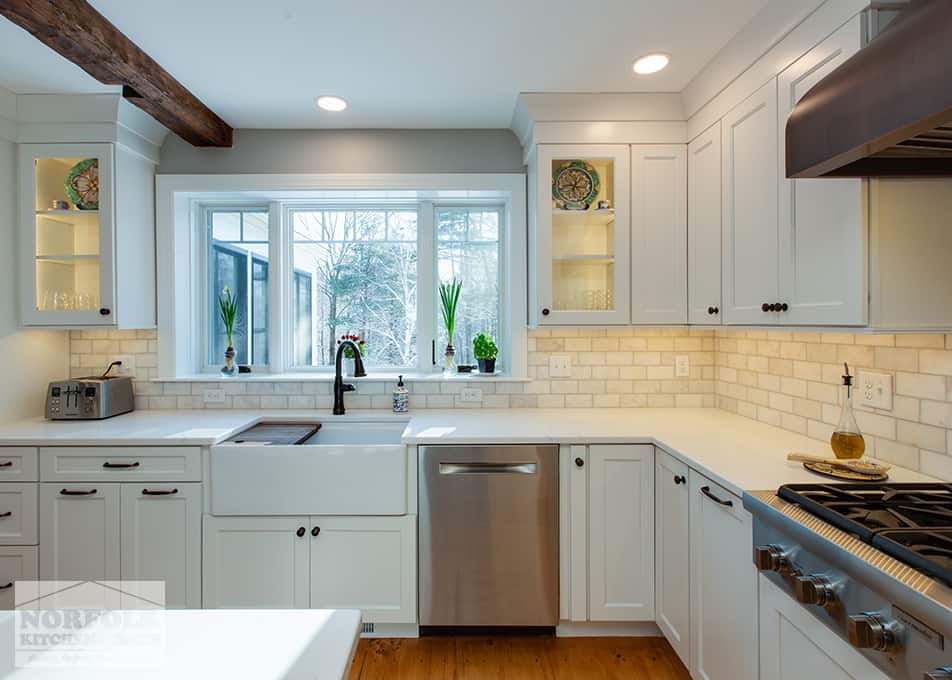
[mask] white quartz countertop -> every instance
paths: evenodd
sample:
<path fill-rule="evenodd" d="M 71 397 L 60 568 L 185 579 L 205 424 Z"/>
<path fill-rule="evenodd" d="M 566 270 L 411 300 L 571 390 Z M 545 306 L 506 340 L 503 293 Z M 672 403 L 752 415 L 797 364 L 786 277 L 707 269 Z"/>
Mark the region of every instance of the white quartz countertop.
<path fill-rule="evenodd" d="M 0 425 L 0 445 L 186 445 L 207 446 L 220 442 L 260 420 L 409 421 L 402 441 L 410 445 L 445 444 L 557 443 L 561 444 L 654 443 L 734 493 L 742 495 L 743 491 L 776 489 L 780 484 L 817 482 L 824 479 L 785 459 L 787 453 L 793 451 L 831 457 L 828 444 L 717 409 L 575 409 L 471 410 L 423 411 L 406 415 L 354 410 L 343 416 L 333 416 L 325 411 L 225 411 L 203 410 L 173 411 L 139 411 L 102 421 L 56 422 L 34 419 Z M 922 481 L 930 478 L 905 469 L 895 468 L 890 472 L 892 481 Z"/>
<path fill-rule="evenodd" d="M 0 677 L 12 680 L 53 680 L 60 678 L 75 680 L 108 680 L 112 678 L 155 678 L 183 680 L 206 680 L 210 678 L 254 678 L 258 680 L 345 680 L 356 649 L 360 625 L 360 612 L 355 610 L 185 610 L 114 612 L 83 627 L 86 654 L 55 646 L 37 653 L 34 667 L 19 667 L 26 655 L 14 649 L 17 612 L 0 613 Z M 131 616 L 125 638 L 121 626 L 123 613 Z"/>

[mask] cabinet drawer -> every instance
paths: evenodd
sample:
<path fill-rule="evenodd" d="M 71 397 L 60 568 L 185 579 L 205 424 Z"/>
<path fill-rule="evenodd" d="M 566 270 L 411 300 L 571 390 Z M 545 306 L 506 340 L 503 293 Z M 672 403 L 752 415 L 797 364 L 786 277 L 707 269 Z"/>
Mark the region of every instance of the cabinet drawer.
<path fill-rule="evenodd" d="M 16 482 L 38 481 L 37 449 L 33 447 L 0 447 L 0 482 L 10 481 Z"/>
<path fill-rule="evenodd" d="M 0 610 L 14 610 L 14 595 L 16 582 L 22 580 L 38 580 L 38 550 L 36 546 L 13 547 L 0 546 Z"/>
<path fill-rule="evenodd" d="M 37 503 L 38 484 L 34 483 L 1 483 L 0 488 L 0 545 L 34 545 L 38 544 L 37 519 L 38 508 Z"/>
<path fill-rule="evenodd" d="M 98 481 L 201 481 L 201 449 L 197 447 L 42 447 L 40 451 L 40 481 L 70 481 L 75 482 Z"/>

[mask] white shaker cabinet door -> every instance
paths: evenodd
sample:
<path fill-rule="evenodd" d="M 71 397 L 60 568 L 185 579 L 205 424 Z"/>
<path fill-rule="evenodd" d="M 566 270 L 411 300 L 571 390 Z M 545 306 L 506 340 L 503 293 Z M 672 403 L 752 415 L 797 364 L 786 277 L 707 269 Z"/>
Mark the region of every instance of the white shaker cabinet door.
<path fill-rule="evenodd" d="M 769 579 L 761 575 L 759 579 L 760 599 L 760 655 L 761 677 L 767 680 L 888 680 L 887 676 L 878 669 L 860 653 L 809 613 L 806 608 L 781 590 Z"/>
<path fill-rule="evenodd" d="M 594 445 L 589 447 L 589 619 L 593 621 L 635 621 L 654 620 L 654 447 L 650 445 Z"/>
<path fill-rule="evenodd" d="M 309 550 L 308 517 L 217 517 L 206 515 L 204 519 L 203 552 L 203 607 L 208 608 L 257 608 L 288 609 L 308 607 Z"/>
<path fill-rule="evenodd" d="M 121 499 L 121 572 L 123 580 L 163 581 L 165 585 L 165 605 L 169 608 L 201 608 L 201 483 L 171 484 L 128 484 L 122 484 Z"/>
<path fill-rule="evenodd" d="M 16 581 L 38 579 L 38 548 L 34 546 L 0 546 L 0 610 L 13 610 L 15 603 Z"/>
<path fill-rule="evenodd" d="M 631 150 L 631 278 L 632 324 L 682 324 L 687 322 L 687 176 L 686 147 L 682 145 L 634 145 Z"/>
<path fill-rule="evenodd" d="M 720 324 L 723 316 L 721 293 L 722 280 L 721 217 L 721 125 L 717 122 L 688 144 L 688 324 Z"/>
<path fill-rule="evenodd" d="M 40 485 L 40 575 L 42 579 L 59 580 L 118 580 L 120 576 L 120 485 L 113 483 L 45 483 Z"/>
<path fill-rule="evenodd" d="M 864 325 L 867 318 L 866 231 L 863 210 L 867 189 L 861 179 L 786 179 L 785 158 L 785 131 L 787 119 L 800 99 L 818 82 L 861 48 L 861 16 L 856 17 L 785 70 L 779 77 L 779 119 L 777 147 L 779 151 L 779 250 L 780 298 L 789 308 L 779 315 L 781 323 L 796 325 Z"/>
<path fill-rule="evenodd" d="M 655 476 L 656 531 L 655 549 L 656 553 L 656 621 L 664 635 L 686 666 L 690 666 L 690 542 L 689 528 L 690 494 L 687 481 L 690 470 L 684 463 L 659 450 L 656 453 Z"/>
<path fill-rule="evenodd" d="M 692 675 L 701 680 L 758 680 L 758 628 L 757 573 L 752 561 L 752 516 L 743 508 L 741 499 L 691 469 L 689 476 L 691 499 L 690 524 L 691 565 Z"/>
<path fill-rule="evenodd" d="M 775 77 L 727 114 L 721 121 L 722 187 L 723 307 L 724 324 L 777 324 L 778 312 L 764 310 L 764 305 L 779 304 L 778 279 L 778 216 L 777 82 Z"/>

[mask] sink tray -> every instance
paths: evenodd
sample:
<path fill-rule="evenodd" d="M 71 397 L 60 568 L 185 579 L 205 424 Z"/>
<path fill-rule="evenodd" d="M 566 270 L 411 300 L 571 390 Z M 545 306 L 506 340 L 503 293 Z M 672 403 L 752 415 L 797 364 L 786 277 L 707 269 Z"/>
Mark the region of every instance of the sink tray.
<path fill-rule="evenodd" d="M 235 435 L 226 441 L 237 444 L 248 443 L 276 445 L 297 445 L 302 443 L 319 431 L 321 427 L 321 423 L 271 422 L 258 424 Z"/>

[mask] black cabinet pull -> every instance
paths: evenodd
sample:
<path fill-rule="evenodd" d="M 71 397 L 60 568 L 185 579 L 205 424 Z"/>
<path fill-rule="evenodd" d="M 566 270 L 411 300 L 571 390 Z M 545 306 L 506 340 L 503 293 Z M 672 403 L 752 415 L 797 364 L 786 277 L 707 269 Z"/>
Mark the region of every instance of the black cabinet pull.
<path fill-rule="evenodd" d="M 548 308 L 543 308 L 541 311 L 543 316 L 548 316 L 550 313 L 550 309 Z"/>
<path fill-rule="evenodd" d="M 143 488 L 141 494 L 149 496 L 160 496 L 173 495 L 178 493 L 178 488 L 166 489 L 155 489 Z"/>
<path fill-rule="evenodd" d="M 679 485 L 687 483 L 686 482 L 686 477 L 682 475 L 674 475 L 674 481 L 675 485 Z"/>
<path fill-rule="evenodd" d="M 102 316 L 106 316 L 110 314 L 111 310 L 108 308 L 102 307 L 104 308 L 100 308 L 99 312 Z"/>
<path fill-rule="evenodd" d="M 576 457 L 574 461 L 576 466 L 580 468 L 584 467 L 584 460 L 580 457 Z"/>
<path fill-rule="evenodd" d="M 771 307 L 773 306 L 768 303 L 763 303 L 761 307 L 762 311 L 766 313 L 767 312 L 771 311 Z"/>
<path fill-rule="evenodd" d="M 68 496 L 76 496 L 93 495 L 97 493 L 97 489 L 78 490 L 63 488 L 60 492 L 61 495 Z"/>
<path fill-rule="evenodd" d="M 0 463 L 0 468 L 12 467 L 13 465 L 13 461 L 7 461 Z"/>
<path fill-rule="evenodd" d="M 113 463 L 108 461 L 104 462 L 102 467 L 106 469 L 123 469 L 136 468 L 140 466 L 140 463 L 137 461 L 130 463 Z"/>
<path fill-rule="evenodd" d="M 733 501 L 729 500 L 724 500 L 719 498 L 711 492 L 709 486 L 705 486 L 700 488 L 701 492 L 710 499 L 722 506 L 727 507 L 733 507 Z"/>
<path fill-rule="evenodd" d="M 319 526 L 314 526 L 311 531 L 311 536 L 316 537 L 320 534 L 321 530 Z"/>
<path fill-rule="evenodd" d="M 12 511 L 8 511 L 4 513 L 0 513 L 0 518 L 6 518 L 12 516 Z"/>
<path fill-rule="evenodd" d="M 302 537 L 305 535 L 306 531 L 305 526 L 304 528 L 303 526 L 298 528 L 295 533 L 298 537 Z"/>
<path fill-rule="evenodd" d="M 719 308 L 715 306 L 710 306 L 707 311 L 709 315 L 715 315 L 719 313 Z"/>
<path fill-rule="evenodd" d="M 789 307 L 787 303 L 777 303 L 775 306 L 776 310 L 784 312 L 788 311 Z"/>
<path fill-rule="evenodd" d="M 14 585 L 13 582 L 8 582 L 7 584 L 0 586 L 0 590 L 6 590 L 10 588 Z"/>

